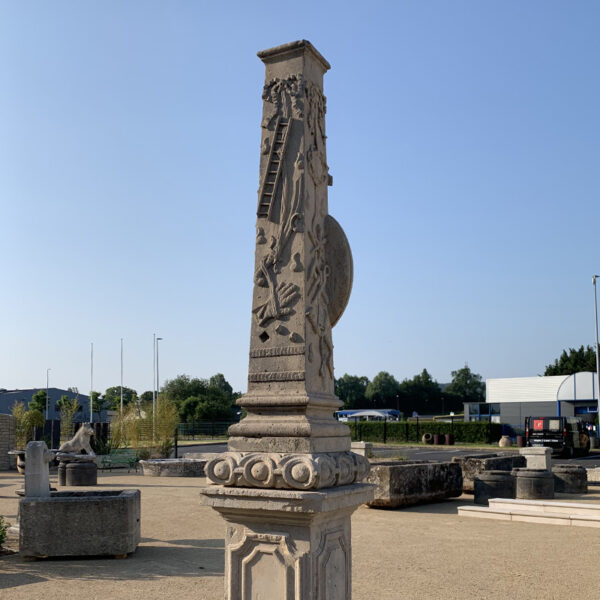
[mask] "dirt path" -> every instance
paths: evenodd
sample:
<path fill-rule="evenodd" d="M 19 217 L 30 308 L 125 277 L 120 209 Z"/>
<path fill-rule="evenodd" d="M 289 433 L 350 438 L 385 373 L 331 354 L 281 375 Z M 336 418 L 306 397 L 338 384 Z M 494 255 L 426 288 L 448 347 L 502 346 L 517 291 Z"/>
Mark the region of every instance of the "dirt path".
<path fill-rule="evenodd" d="M 361 507 L 353 516 L 353 600 L 435 600 L 556 599 L 576 596 L 579 600 L 598 599 L 597 554 L 599 531 L 595 529 L 482 520 L 457 517 L 457 505 L 473 503 L 470 497 L 452 501 L 397 511 L 384 511 Z M 18 555 L 0 557 L 0 599 L 91 600 L 121 599 L 149 600 L 170 598 L 212 600 L 223 598 L 224 522 L 214 511 L 200 505 L 198 490 L 204 481 L 192 478 L 152 478 L 134 474 L 102 473 L 99 478 L 99 487 L 107 489 L 138 488 L 142 494 L 142 541 L 137 551 L 128 559 L 97 559 L 22 561 Z M 17 507 L 15 490 L 23 485 L 23 479 L 14 472 L 0 472 L 0 514 L 15 522 Z M 600 503 L 600 493 L 592 493 L 585 500 Z M 574 496 L 565 496 L 561 499 L 576 500 Z"/>

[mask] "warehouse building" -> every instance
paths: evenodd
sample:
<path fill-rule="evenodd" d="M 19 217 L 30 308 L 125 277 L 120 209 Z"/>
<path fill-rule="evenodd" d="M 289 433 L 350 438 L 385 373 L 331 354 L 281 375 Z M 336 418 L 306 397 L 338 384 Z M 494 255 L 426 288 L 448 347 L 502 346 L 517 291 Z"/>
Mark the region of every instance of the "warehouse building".
<path fill-rule="evenodd" d="M 524 418 L 530 416 L 576 416 L 587 422 L 594 422 L 598 412 L 598 393 L 595 372 L 582 372 L 571 375 L 561 376 L 542 376 L 534 377 L 486 379 L 486 403 L 464 403 L 465 421 L 488 421 L 507 424 L 520 429 L 524 428 Z"/>

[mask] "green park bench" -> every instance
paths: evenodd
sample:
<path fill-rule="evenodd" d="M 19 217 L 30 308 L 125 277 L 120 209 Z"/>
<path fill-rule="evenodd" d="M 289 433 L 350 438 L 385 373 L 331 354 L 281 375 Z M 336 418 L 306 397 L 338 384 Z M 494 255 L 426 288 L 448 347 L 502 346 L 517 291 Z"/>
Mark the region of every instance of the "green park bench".
<path fill-rule="evenodd" d="M 137 473 L 138 463 L 138 459 L 135 450 L 129 449 L 118 449 L 110 452 L 110 454 L 102 457 L 100 469 L 101 467 L 102 470 L 116 468 L 127 467 L 129 473 L 133 467 Z"/>

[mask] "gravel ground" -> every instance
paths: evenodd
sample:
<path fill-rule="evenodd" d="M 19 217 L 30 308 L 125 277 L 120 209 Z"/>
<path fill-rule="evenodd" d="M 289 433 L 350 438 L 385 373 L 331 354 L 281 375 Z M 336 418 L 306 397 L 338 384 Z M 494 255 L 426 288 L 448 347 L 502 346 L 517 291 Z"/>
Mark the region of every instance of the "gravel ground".
<path fill-rule="evenodd" d="M 472 519 L 457 516 L 457 505 L 472 504 L 472 497 L 464 496 L 451 501 L 401 510 L 379 510 L 360 507 L 353 516 L 353 600 L 441 599 L 450 600 L 560 599 L 575 597 L 579 600 L 599 598 L 597 569 L 598 529 Z M 170 598 L 212 600 L 223 598 L 224 522 L 213 510 L 200 505 L 198 490 L 205 481 L 193 478 L 153 478 L 117 472 L 99 474 L 99 489 L 139 488 L 142 495 L 142 541 L 136 552 L 126 559 L 95 559 L 23 561 L 18 555 L 0 555 L 0 599 L 88 600 L 109 598 L 147 600 Z M 0 472 L 0 513 L 14 523 L 17 510 L 16 489 L 23 486 L 23 478 L 14 472 Z M 560 500 L 600 502 L 600 488 L 593 489 L 587 496 L 558 495 Z M 15 540 L 9 540 L 8 545 L 14 548 Z"/>

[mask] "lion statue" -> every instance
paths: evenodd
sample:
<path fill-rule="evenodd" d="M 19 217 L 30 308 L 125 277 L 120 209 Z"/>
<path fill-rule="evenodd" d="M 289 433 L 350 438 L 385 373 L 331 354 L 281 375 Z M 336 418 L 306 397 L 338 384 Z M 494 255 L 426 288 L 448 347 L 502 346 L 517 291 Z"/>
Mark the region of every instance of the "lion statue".
<path fill-rule="evenodd" d="M 84 423 L 77 431 L 73 438 L 62 444 L 59 449 L 59 452 L 69 453 L 81 453 L 84 449 L 87 455 L 96 456 L 90 445 L 90 438 L 94 435 L 94 431 L 92 427 L 89 423 Z"/>

